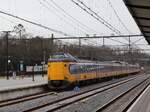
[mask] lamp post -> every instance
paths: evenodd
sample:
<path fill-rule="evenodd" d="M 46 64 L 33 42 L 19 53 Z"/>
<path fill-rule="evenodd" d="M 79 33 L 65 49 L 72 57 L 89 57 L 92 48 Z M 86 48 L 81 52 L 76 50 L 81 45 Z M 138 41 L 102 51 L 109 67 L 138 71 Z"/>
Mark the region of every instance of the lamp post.
<path fill-rule="evenodd" d="M 9 68 L 11 61 L 9 58 L 7 62 L 8 63 L 7 66 L 7 81 L 9 79 L 10 71 L 9 73 Z"/>
<path fill-rule="evenodd" d="M 8 57 L 8 50 L 9 52 L 8 47 L 8 39 L 9 33 L 12 31 L 2 31 L 7 34 L 5 35 L 6 41 L 6 66 L 7 76 L 7 80 L 9 80 L 9 68 L 8 67 L 9 63 L 8 60 L 9 62 Z"/>
<path fill-rule="evenodd" d="M 45 57 L 46 53 L 44 49 L 44 42 L 43 38 L 40 38 L 41 42 L 41 57 L 43 61 L 41 62 L 42 68 L 42 77 L 44 77 L 44 69 L 45 59 L 46 55 Z"/>
<path fill-rule="evenodd" d="M 9 66 L 9 60 L 8 56 L 9 54 L 9 50 L 8 45 L 9 47 L 9 40 L 8 42 L 9 38 L 8 37 L 10 32 L 15 32 L 17 28 L 18 30 L 19 28 L 20 36 L 21 39 L 21 31 L 25 31 L 24 26 L 22 24 L 18 24 L 18 26 L 14 27 L 14 30 L 10 31 L 1 31 L 7 34 L 5 35 L 6 41 L 6 68 L 7 80 L 9 80 L 9 69 L 8 64 Z"/>

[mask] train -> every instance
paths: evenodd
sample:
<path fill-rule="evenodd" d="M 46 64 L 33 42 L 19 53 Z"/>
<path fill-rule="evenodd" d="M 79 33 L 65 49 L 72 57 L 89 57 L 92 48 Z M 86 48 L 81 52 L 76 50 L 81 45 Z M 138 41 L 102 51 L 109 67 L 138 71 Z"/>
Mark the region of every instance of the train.
<path fill-rule="evenodd" d="M 56 53 L 52 55 L 51 55 L 49 59 L 48 60 L 48 73 L 47 71 L 48 77 L 48 87 L 51 89 L 64 89 L 76 84 L 83 83 L 88 81 L 99 80 L 99 79 L 113 77 L 126 75 L 131 74 L 139 73 L 141 70 L 139 65 L 137 64 L 135 65 L 129 64 L 126 62 L 112 61 L 108 61 L 104 62 L 96 61 L 82 60 L 75 57 L 68 53 Z"/>

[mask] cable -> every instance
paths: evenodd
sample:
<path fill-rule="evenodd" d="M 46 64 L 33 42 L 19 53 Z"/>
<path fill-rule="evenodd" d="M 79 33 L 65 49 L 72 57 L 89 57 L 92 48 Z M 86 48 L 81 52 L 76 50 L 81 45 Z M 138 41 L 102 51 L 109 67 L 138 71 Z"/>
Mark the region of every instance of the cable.
<path fill-rule="evenodd" d="M 0 16 L 0 18 L 1 18 L 10 22 L 11 23 L 17 24 L 17 23 L 6 18 L 2 16 Z"/>
<path fill-rule="evenodd" d="M 89 44 L 93 46 L 97 46 L 98 44 L 94 42 L 96 41 L 89 41 L 87 38 L 84 42 L 88 44 L 89 46 Z"/>
<path fill-rule="evenodd" d="M 114 41 L 115 41 L 122 44 L 129 45 L 126 43 L 122 42 L 118 40 L 115 40 L 111 38 L 106 38 L 111 40 Z"/>
<path fill-rule="evenodd" d="M 113 11 L 116 16 L 118 20 L 127 31 L 130 35 L 130 32 L 128 28 L 126 26 L 122 21 L 118 14 L 117 13 L 110 0 L 106 0 L 108 1 L 108 3 L 113 10 Z"/>
<path fill-rule="evenodd" d="M 38 26 L 51 31 L 56 33 L 61 34 L 65 36 L 72 36 L 69 34 L 65 33 L 65 32 L 54 29 L 41 24 L 28 20 L 18 16 L 16 16 L 12 14 L 1 11 L 0 12 L 0 13 L 4 14 L 8 16 L 10 16 L 17 19 L 21 20 L 34 25 Z"/>
<path fill-rule="evenodd" d="M 118 20 L 122 25 L 128 32 L 130 35 L 130 32 L 123 22 L 122 21 L 118 15 L 112 4 L 109 0 L 107 0 L 108 3 L 113 10 L 113 11 L 116 16 Z M 128 41 L 128 39 L 124 38 L 124 39 Z"/>
<path fill-rule="evenodd" d="M 73 0 L 71 0 L 71 1 L 83 10 L 97 20 L 102 24 L 104 25 L 112 31 L 116 33 L 117 34 L 121 34 L 121 32 L 115 28 L 101 17 L 95 12 L 92 10 L 81 1 L 80 0 L 76 0 L 79 2 L 77 2 Z"/>
<path fill-rule="evenodd" d="M 83 28 L 85 29 L 86 27 L 89 31 L 93 30 L 91 31 L 98 32 L 96 31 L 93 29 L 92 29 L 78 20 L 71 15 L 67 12 L 55 2 L 52 0 L 49 1 L 52 3 L 64 13 L 67 15 L 69 16 L 67 17 L 69 17 L 73 20 Z"/>
<path fill-rule="evenodd" d="M 107 2 L 108 2 L 110 6 L 113 10 L 118 20 L 127 31 L 129 34 L 131 33 L 124 23 L 123 23 L 121 19 L 114 8 L 110 0 L 107 0 Z M 140 48 L 134 43 L 136 42 L 138 41 L 136 41 L 131 43 L 133 44 L 139 48 L 140 49 L 142 48 Z M 126 40 L 128 41 L 127 38 Z M 141 40 L 141 39 L 140 38 L 140 40 Z M 133 45 L 132 44 L 132 46 L 133 46 Z"/>
<path fill-rule="evenodd" d="M 45 2 L 50 6 L 50 7 L 48 7 L 48 6 L 43 3 L 39 0 L 40 4 L 45 8 L 48 10 L 49 10 L 49 12 L 54 14 L 59 18 L 61 18 L 59 19 L 65 22 L 65 23 L 69 25 L 75 29 L 77 29 L 75 25 L 74 27 L 74 24 L 72 24 L 67 21 L 66 21 L 64 17 L 60 17 L 57 13 L 54 12 L 57 10 L 57 11 L 59 10 L 50 4 L 48 4 L 50 3 L 45 0 L 42 1 Z M 78 29 L 81 30 L 79 31 L 85 34 L 86 36 L 87 32 L 86 34 L 82 29 Z M 51 9 L 50 8 L 51 6 L 53 8 L 55 9 L 55 11 L 54 11 Z M 65 16 L 64 13 L 63 16 Z"/>
<path fill-rule="evenodd" d="M 100 21 L 100 22 L 113 31 L 118 34 L 118 32 L 119 32 L 119 35 L 121 32 L 115 29 L 112 25 L 110 25 L 108 22 L 105 21 L 103 18 L 101 18 L 100 16 L 88 7 L 81 1 L 80 0 L 77 0 L 79 3 L 75 2 L 74 0 L 70 0 L 75 3 L 78 6 L 85 11 L 95 18 L 95 16 L 92 15 L 95 14 L 98 18 L 95 19 L 100 20 L 98 18 L 99 18 L 104 21 L 103 22 Z M 86 7 L 86 9 L 81 6 L 81 5 L 79 5 L 80 2 L 81 4 Z M 123 21 L 122 23 L 127 30 L 126 26 L 124 25 Z M 90 12 L 88 12 L 88 10 L 91 11 L 93 14 L 90 13 Z M 117 39 L 116 41 L 120 42 L 120 43 L 123 43 L 123 42 L 118 41 Z M 105 23 L 107 23 L 109 26 L 106 25 Z M 111 39 L 111 40 L 114 40 L 114 39 Z M 118 17 L 120 16 L 117 15 Z M 119 19 L 120 21 L 121 19 Z M 89 9 L 87 10 L 87 9 Z M 130 31 L 128 30 L 128 31 Z M 128 40 L 126 39 L 128 41 Z M 115 11 L 116 12 L 116 11 Z M 117 14 L 117 13 L 116 14 Z M 111 28 L 112 27 L 112 28 Z M 113 28 L 113 29 L 112 28 Z"/>
<path fill-rule="evenodd" d="M 135 44 L 136 43 L 143 39 L 144 38 L 141 38 L 137 40 L 131 43 L 131 44 Z M 137 45 L 138 44 L 136 44 L 136 45 Z"/>

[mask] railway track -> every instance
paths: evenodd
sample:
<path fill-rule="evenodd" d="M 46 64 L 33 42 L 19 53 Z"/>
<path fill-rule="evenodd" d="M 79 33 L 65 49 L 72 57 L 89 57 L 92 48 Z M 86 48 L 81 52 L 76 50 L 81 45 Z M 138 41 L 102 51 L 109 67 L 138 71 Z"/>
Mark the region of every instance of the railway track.
<path fill-rule="evenodd" d="M 114 88 L 121 85 L 133 80 L 135 79 L 133 78 L 130 79 L 116 83 L 107 85 L 108 86 L 101 87 L 99 88 L 95 88 L 91 90 L 83 92 L 78 94 L 72 95 L 68 97 L 67 97 L 57 100 L 51 102 L 40 106 L 29 109 L 28 109 L 22 112 L 31 112 L 29 111 L 38 112 L 50 112 L 58 110 L 69 105 L 82 100 L 87 98 L 92 97 L 92 96 L 107 90 L 110 89 Z"/>
<path fill-rule="evenodd" d="M 44 93 L 35 94 L 23 97 L 19 98 L 17 98 L 10 100 L 0 102 L 0 107 L 9 106 L 10 105 L 17 104 L 18 103 L 27 101 L 32 100 L 37 98 L 44 97 L 49 95 L 56 94 L 56 92 L 42 92 Z"/>
<path fill-rule="evenodd" d="M 131 88 L 127 91 L 120 94 L 108 102 L 104 104 L 100 107 L 99 107 L 92 112 L 113 112 L 111 111 L 118 112 L 126 112 L 133 103 L 143 92 L 149 85 L 150 83 L 150 76 L 149 78 L 144 80 L 135 86 Z"/>
<path fill-rule="evenodd" d="M 112 82 L 108 84 L 106 84 L 100 87 L 98 87 L 88 90 L 81 92 L 78 93 L 78 91 L 76 94 L 61 98 L 57 100 L 51 101 L 47 102 L 49 103 L 43 104 L 41 102 L 41 105 L 36 106 L 29 108 L 27 108 L 23 109 L 23 112 L 36 111 L 42 111 L 40 112 L 48 111 L 52 111 L 57 110 L 64 107 L 74 103 L 92 96 L 107 90 L 113 88 L 131 81 L 135 79 L 140 76 L 135 76 L 137 77 L 132 77 L 128 79 L 122 80 L 118 82 Z M 40 98 L 51 95 L 55 94 L 55 92 L 48 92 L 39 94 L 35 95 L 32 95 L 27 97 L 19 98 L 5 102 L 1 102 L 0 105 L 0 107 L 8 107 L 12 105 L 18 104 L 19 103 L 23 103 L 27 101 L 31 101 L 35 99 Z"/>
<path fill-rule="evenodd" d="M 56 94 L 59 92 L 55 93 L 57 92 L 42 92 L 44 93 L 40 93 L 27 96 L 17 98 L 9 100 L 3 101 L 0 102 L 0 107 L 8 106 L 19 103 L 31 100 L 38 98 L 44 97 L 50 95 Z M 114 83 L 110 83 L 100 87 L 101 88 L 115 83 L 117 82 L 112 82 Z M 127 79 L 127 81 L 130 80 L 136 79 L 134 78 L 129 78 L 131 79 Z M 95 88 L 92 90 L 97 89 L 99 88 Z M 84 91 L 87 92 L 89 91 Z"/>

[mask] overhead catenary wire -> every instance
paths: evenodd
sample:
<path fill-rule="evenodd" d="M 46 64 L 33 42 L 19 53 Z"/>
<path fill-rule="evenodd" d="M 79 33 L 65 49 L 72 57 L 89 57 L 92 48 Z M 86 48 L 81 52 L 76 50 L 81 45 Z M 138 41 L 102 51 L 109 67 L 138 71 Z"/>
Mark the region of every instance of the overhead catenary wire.
<path fill-rule="evenodd" d="M 118 32 L 116 31 L 116 29 L 113 29 L 111 28 L 105 24 L 105 20 L 103 22 L 98 19 L 101 18 L 99 15 L 90 9 L 88 6 L 85 5 L 82 1 L 79 0 L 77 0 L 78 2 L 75 1 L 75 0 L 70 0 L 78 6 L 83 10 L 99 21 L 107 27 L 113 31 L 118 34 Z M 125 25 L 124 24 L 121 20 L 121 19 L 119 18 L 119 21 L 121 21 L 121 23 L 126 28 L 126 30 L 128 30 L 129 33 L 129 31 Z M 119 17 L 115 10 L 114 11 L 118 18 Z M 119 43 L 123 43 L 121 41 L 115 40 L 115 41 L 118 41 Z M 82 7 L 82 5 L 85 6 L 85 8 Z M 93 14 L 92 13 L 90 13 L 90 11 L 93 12 Z M 122 33 L 119 31 L 119 34 Z M 95 14 L 96 16 L 92 15 Z M 111 40 L 114 40 L 114 39 L 111 39 Z M 127 41 L 129 41 L 126 39 Z M 79 5 L 82 4 L 82 5 Z M 102 20 L 103 20 L 103 17 Z M 81 3 L 79 4 L 79 3 Z M 112 8 L 114 8 L 112 7 Z M 97 18 L 97 17 L 99 17 Z M 106 22 L 107 23 L 107 22 Z M 108 24 L 109 25 L 109 24 Z M 111 26 L 111 25 L 110 25 Z"/>
<path fill-rule="evenodd" d="M 16 16 L 14 15 L 0 10 L 0 13 L 4 14 L 11 17 L 18 19 L 31 24 L 38 26 L 51 31 L 65 36 L 73 36 L 69 34 L 62 31 L 57 30 L 49 27 L 41 24 L 39 23 L 34 22 L 27 19 L 21 18 L 23 17 Z"/>
<path fill-rule="evenodd" d="M 66 13 L 63 9 L 58 6 L 53 0 L 50 1 L 54 3 L 52 4 L 54 4 L 59 8 L 62 10 L 63 10 L 64 13 Z M 120 43 L 122 43 L 124 42 L 121 42 L 117 40 L 113 40 L 115 39 L 112 40 Z M 45 1 L 47 0 L 43 0 Z M 70 16 L 70 15 L 69 14 L 69 16 Z M 125 44 L 126 43 L 124 43 L 124 44 Z"/>
<path fill-rule="evenodd" d="M 126 44 L 117 40 L 111 39 L 113 41 L 118 42 L 124 44 Z M 137 35 L 132 35 L 135 36 L 139 36 Z M 104 37 L 106 38 L 105 35 Z M 116 37 L 115 35 L 114 37 Z M 122 34 L 122 36 L 123 36 L 123 35 Z M 113 36 L 112 35 L 112 37 L 113 37 Z M 93 38 L 93 37 L 92 36 L 92 38 Z M 100 38 L 100 37 L 99 36 L 99 38 Z M 109 37 L 108 36 L 108 38 L 109 38 Z M 62 37 L 62 39 L 63 39 L 63 38 Z M 68 39 L 69 39 L 69 38 L 68 37 Z M 87 41 L 87 43 L 88 43 L 88 42 Z"/>
<path fill-rule="evenodd" d="M 54 13 L 54 11 L 53 11 L 46 5 L 39 0 L 40 4 L 44 7 L 50 11 L 50 13 L 53 12 L 53 13 L 62 20 L 64 18 L 60 18 L 60 16 L 56 13 Z M 50 4 L 49 3 L 48 1 L 44 0 L 42 1 L 44 1 L 50 6 L 56 10 L 59 10 L 57 9 Z M 68 23 L 69 22 L 63 21 L 66 23 L 72 26 L 73 28 L 73 25 Z M 87 34 L 86 32 L 85 34 Z M 65 16 L 65 15 L 64 14 L 64 16 Z"/>
<path fill-rule="evenodd" d="M 72 22 L 77 22 L 75 24 L 77 23 L 77 25 L 78 25 L 83 28 L 84 27 L 84 30 L 87 31 L 85 32 L 85 35 L 88 35 L 88 33 L 90 31 L 96 32 L 95 30 L 90 28 L 91 28 L 84 24 L 72 16 L 72 15 L 71 15 L 65 11 L 63 8 L 60 7 L 57 3 L 52 0 L 51 1 L 56 7 L 59 8 L 62 12 L 65 13 L 65 15 L 63 16 L 68 17 L 69 16 L 70 18 L 69 18 Z M 42 0 L 44 1 L 47 2 L 48 5 L 50 5 L 51 7 L 53 6 L 51 4 L 49 4 L 49 2 L 47 0 Z M 55 7 L 52 7 L 56 9 Z M 65 16 L 66 14 L 67 16 Z M 85 29 L 86 26 L 86 29 Z M 88 31 L 88 30 L 90 30 Z"/>
<path fill-rule="evenodd" d="M 97 20 L 102 24 L 112 31 L 117 34 L 121 34 L 121 32 L 115 28 L 113 27 L 115 26 L 113 26 L 109 23 L 106 21 L 95 12 L 87 6 L 81 1 L 80 0 L 74 1 L 76 0 L 71 0 L 71 1 L 83 10 Z"/>
<path fill-rule="evenodd" d="M 125 45 L 120 44 L 122 45 L 115 45 L 111 44 L 113 45 L 109 44 L 106 44 L 106 46 L 110 46 L 119 47 L 124 47 L 128 46 L 124 44 Z M 138 44 L 136 45 L 142 46 L 146 46 L 148 44 Z M 103 44 L 99 45 L 102 46 L 103 46 Z"/>
<path fill-rule="evenodd" d="M 54 40 L 58 40 L 65 39 L 63 40 L 70 39 L 74 39 L 72 40 L 77 39 L 98 39 L 102 38 L 109 39 L 115 42 L 120 43 L 126 46 L 130 45 L 127 43 L 122 42 L 118 40 L 112 39 L 113 38 L 127 37 L 139 37 L 144 36 L 140 34 L 138 35 L 122 35 L 114 36 L 116 35 L 112 36 L 114 35 L 108 36 L 100 36 L 86 37 L 75 37 L 77 38 L 73 37 L 64 37 L 54 38 Z"/>
<path fill-rule="evenodd" d="M 128 32 L 129 34 L 130 32 L 128 28 L 127 28 L 118 15 L 116 11 L 112 5 L 110 1 L 107 0 L 110 6 L 113 10 L 119 21 Z M 78 1 L 88 9 L 91 10 L 90 8 L 85 5 L 82 1 L 78 0 L 77 1 Z M 116 40 L 114 41 L 118 41 L 119 43 L 123 43 L 120 41 Z M 124 38 L 124 39 L 128 41 L 128 39 Z M 76 5 L 79 5 L 77 2 L 76 3 Z M 86 9 L 84 9 L 82 10 L 86 11 Z M 94 11 L 92 12 L 96 14 L 98 14 L 94 12 Z M 81 6 L 78 7 L 83 8 Z M 112 39 L 110 40 L 115 40 L 113 39 Z M 134 42 L 135 46 L 137 45 L 135 44 Z M 130 45 L 128 44 L 127 44 L 125 45 Z M 74 2 L 75 2 L 76 1 L 74 1 Z M 73 0 L 72 0 L 72 1 L 73 1 Z"/>
<path fill-rule="evenodd" d="M 18 22 L 16 22 L 9 19 L 5 17 L 1 16 L 0 15 L 0 19 L 1 17 L 2 19 L 14 24 L 15 25 L 20 23 Z M 26 29 L 28 28 L 27 26 Z M 3 31 L 2 29 L 1 31 Z"/>
<path fill-rule="evenodd" d="M 86 5 L 85 6 L 85 2 L 84 4 L 81 0 L 76 0 L 79 2 L 84 6 L 90 11 L 102 20 L 104 24 L 105 23 L 106 24 L 114 30 L 115 32 L 120 34 L 121 32 L 113 26 L 100 16 L 94 11 Z"/>
<path fill-rule="evenodd" d="M 130 32 L 128 28 L 126 26 L 122 21 L 117 13 L 110 0 L 107 0 L 108 3 L 112 9 L 118 20 L 127 31 L 130 35 Z M 128 39 L 124 38 L 124 39 L 128 41 Z"/>
<path fill-rule="evenodd" d="M 67 34 L 66 32 L 67 36 L 70 36 Z M 65 33 L 65 32 L 64 31 L 64 33 Z M 63 33 L 63 35 L 64 35 L 64 34 Z M 66 36 L 66 35 L 65 34 L 65 36 Z"/>
<path fill-rule="evenodd" d="M 17 24 L 17 23 L 4 17 L 2 16 L 0 16 L 1 19 L 2 17 L 2 19 L 10 22 L 11 23 Z"/>
<path fill-rule="evenodd" d="M 112 9 L 118 20 L 127 31 L 130 35 L 130 32 L 128 28 L 126 26 L 122 21 L 115 9 L 112 4 L 110 0 L 107 0 L 108 3 Z M 124 39 L 128 41 L 128 39 L 124 38 Z"/>
<path fill-rule="evenodd" d="M 132 44 L 134 44 L 144 39 L 145 38 L 141 38 L 131 43 Z"/>
<path fill-rule="evenodd" d="M 119 16 L 117 12 L 113 6 L 110 0 L 107 0 L 108 3 L 112 9 L 118 20 L 126 30 L 130 35 L 131 32 L 126 26 Z"/>
<path fill-rule="evenodd" d="M 112 26 L 111 24 L 110 24 L 102 18 L 95 12 L 92 9 L 87 6 L 81 0 L 77 0 L 78 1 L 78 3 L 77 2 L 75 2 L 75 0 L 70 0 L 76 4 L 78 6 L 89 14 L 93 17 L 95 18 L 95 16 L 93 14 L 95 14 L 96 15 L 96 17 L 99 17 L 95 19 L 100 20 L 101 19 L 101 20 L 103 20 L 103 22 L 99 21 L 107 27 L 116 33 L 118 34 L 121 34 L 121 32 Z M 117 17 L 119 17 L 119 20 L 121 23 L 126 29 L 128 32 L 130 32 L 121 20 L 117 13 L 116 13 L 115 9 L 114 11 Z M 123 43 L 123 42 L 116 40 L 115 41 L 118 41 L 119 43 Z M 82 5 L 85 6 L 85 8 L 82 7 Z M 111 39 L 111 40 L 114 40 L 114 39 Z M 80 4 L 82 4 L 81 6 Z M 105 23 L 107 23 L 106 25 Z M 114 9 L 113 7 L 112 8 Z M 92 12 L 92 13 L 89 13 Z M 100 18 L 100 19 L 97 19 Z M 79 4 L 79 3 L 81 3 Z M 107 25 L 108 24 L 108 26 Z M 128 41 L 128 40 L 126 39 Z M 110 2 L 109 2 L 110 3 Z M 112 6 L 112 5 L 111 5 Z M 93 14 L 92 14 L 93 13 Z M 111 28 L 112 27 L 112 28 Z M 118 32 L 119 32 L 119 33 Z"/>
<path fill-rule="evenodd" d="M 52 13 L 55 15 L 62 21 L 74 28 L 74 29 L 77 29 L 80 30 L 81 33 L 85 34 L 85 35 L 87 34 L 85 31 L 83 31 L 83 29 L 79 29 L 78 27 L 66 20 L 66 18 L 64 18 L 65 15 L 63 14 L 62 17 L 59 14 L 55 13 L 55 11 L 59 11 L 56 7 L 52 6 L 51 4 L 49 4 L 49 2 L 46 1 L 46 0 L 42 0 L 43 2 L 40 1 L 40 0 L 37 1 L 40 2 L 40 3 L 44 8 L 46 8 L 50 13 Z M 54 10 L 50 9 L 53 8 Z M 45 4 L 45 3 L 47 3 Z M 46 4 L 48 4 L 46 5 Z"/>
<path fill-rule="evenodd" d="M 129 37 L 135 37 L 139 36 L 140 37 L 144 35 L 121 35 L 117 36 L 113 35 L 115 36 L 100 36 L 86 37 L 75 37 L 77 38 L 73 37 L 66 37 L 52 38 L 55 40 L 60 40 L 73 39 L 74 40 L 75 39 L 79 39 L 77 40 L 82 39 L 98 39 L 102 38 L 109 39 L 115 42 L 120 43 L 126 46 L 130 45 L 127 43 L 122 42 L 118 40 L 112 39 L 113 38 L 127 37 L 131 36 Z"/>
<path fill-rule="evenodd" d="M 83 39 L 86 41 L 84 41 L 87 45 L 98 46 L 97 42 L 96 42 L 93 40 L 94 41 L 90 40 L 89 42 L 89 39 Z"/>
<path fill-rule="evenodd" d="M 110 0 L 107 0 L 108 3 L 112 9 L 118 20 L 126 30 L 128 33 L 129 34 L 131 34 L 131 32 L 126 26 L 119 16 L 117 12 L 113 6 Z M 140 49 L 135 43 L 139 41 L 139 40 L 136 41 L 131 43 Z M 124 38 L 124 39 L 128 41 L 128 39 Z M 141 40 L 141 39 L 140 38 L 140 40 Z M 130 44 L 130 43 L 129 42 L 129 44 Z"/>
<path fill-rule="evenodd" d="M 126 45 L 129 45 L 127 43 L 121 42 L 121 41 L 110 38 L 106 38 L 116 42 Z"/>
<path fill-rule="evenodd" d="M 53 1 L 55 0 L 50 0 L 51 4 L 52 3 L 65 14 L 69 17 L 70 17 L 70 20 L 73 20 L 75 22 L 81 27 L 87 31 L 89 31 L 98 32 L 88 26 L 84 24 L 80 21 L 71 15 L 60 6 L 55 2 Z M 47 0 L 43 0 L 45 1 Z"/>
<path fill-rule="evenodd" d="M 115 38 L 128 37 L 137 38 L 135 37 L 140 37 L 144 36 L 140 34 L 136 34 L 134 35 L 115 35 L 101 36 L 90 36 L 86 37 L 88 36 L 79 37 L 79 36 L 75 38 L 74 36 L 72 37 L 63 37 L 53 38 L 56 39 L 94 39 L 98 38 L 96 39 L 101 38 Z"/>
<path fill-rule="evenodd" d="M 62 13 L 64 13 L 70 17 L 77 22 L 78 22 L 78 24 L 84 25 L 84 26 L 88 28 L 89 27 L 85 25 L 72 16 L 69 14 L 62 8 L 58 5 L 52 0 L 50 1 L 58 8 L 64 12 Z M 44 1 L 49 5 L 55 9 L 56 11 L 57 9 L 50 4 L 49 3 L 47 0 L 42 0 Z M 49 9 L 46 5 L 45 7 L 48 9 Z M 46 4 L 40 3 L 44 5 Z M 91 28 L 88 29 L 91 30 Z M 89 43 L 87 42 L 86 42 L 87 44 Z M 64 16 L 66 17 L 65 14 Z M 89 33 L 84 33 L 87 34 Z M 94 43 L 94 42 L 93 41 L 93 43 Z"/>

